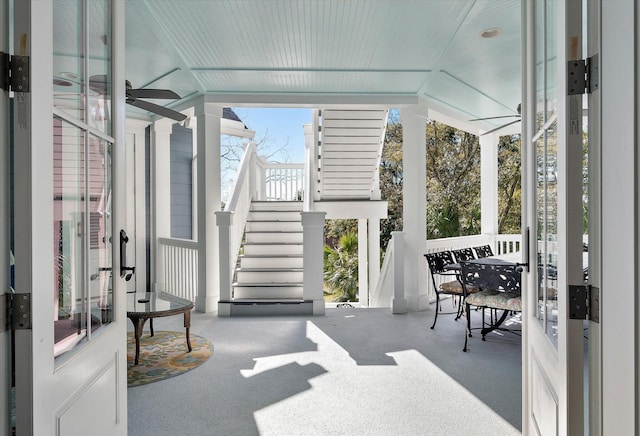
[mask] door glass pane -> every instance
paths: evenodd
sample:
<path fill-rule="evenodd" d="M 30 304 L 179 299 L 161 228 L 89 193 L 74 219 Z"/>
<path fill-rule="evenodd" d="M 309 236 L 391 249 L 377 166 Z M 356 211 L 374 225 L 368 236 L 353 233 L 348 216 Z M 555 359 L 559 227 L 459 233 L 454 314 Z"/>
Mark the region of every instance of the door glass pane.
<path fill-rule="evenodd" d="M 58 118 L 54 118 L 53 151 L 54 155 L 53 166 L 53 189 L 54 216 L 53 229 L 55 262 L 54 269 L 53 299 L 54 333 L 54 353 L 56 357 L 70 350 L 86 337 L 86 321 L 84 308 L 85 300 L 83 281 L 83 255 L 84 195 L 85 166 L 84 161 L 84 132 L 72 125 Z"/>
<path fill-rule="evenodd" d="M 545 155 L 545 175 L 546 219 L 546 246 L 547 250 L 546 267 L 546 272 L 545 276 L 546 280 L 546 333 L 557 346 L 557 320 L 558 316 L 557 293 L 558 251 L 558 213 L 557 180 L 558 169 L 557 164 L 557 124 L 555 121 L 545 133 L 546 140 Z"/>
<path fill-rule="evenodd" d="M 545 93 L 546 89 L 545 80 L 545 37 L 545 0 L 537 0 L 535 4 L 535 69 L 536 103 L 536 120 L 535 131 L 540 130 L 546 121 L 546 98 Z"/>
<path fill-rule="evenodd" d="M 111 207 L 112 203 L 111 190 L 111 143 L 92 136 L 89 139 L 89 216 L 89 270 L 90 278 L 89 287 L 91 295 L 90 303 L 92 332 L 104 325 L 113 321 L 113 310 L 112 289 L 113 281 L 112 268 Z"/>
<path fill-rule="evenodd" d="M 89 58 L 88 68 L 89 72 L 89 85 L 88 99 L 89 115 L 88 124 L 96 129 L 109 135 L 111 134 L 110 111 L 111 92 L 112 92 L 110 67 L 111 63 L 110 41 L 111 37 L 109 24 L 110 18 L 107 0 L 93 0 L 88 2 L 89 24 L 88 30 L 89 34 L 88 42 Z"/>
<path fill-rule="evenodd" d="M 555 115 L 557 108 L 556 85 L 557 61 L 556 38 L 556 16 L 557 0 L 546 0 L 546 14 L 545 19 L 546 23 L 545 28 L 546 32 L 545 37 L 545 60 L 544 64 L 545 68 L 546 96 L 546 111 L 545 122 L 549 120 Z"/>
<path fill-rule="evenodd" d="M 83 73 L 82 24 L 82 8 L 80 0 L 54 0 L 53 5 L 53 79 L 54 106 L 60 109 L 71 116 L 79 120 L 84 120 L 83 101 L 82 101 L 84 81 Z"/>
<path fill-rule="evenodd" d="M 557 296 L 558 250 L 557 225 L 558 211 L 557 186 L 557 123 L 553 122 L 550 127 L 535 143 L 537 175 L 536 191 L 538 236 L 537 240 L 538 254 L 537 258 L 538 288 L 538 295 L 537 314 L 543 328 L 552 341 L 557 344 L 557 323 L 558 311 Z"/>

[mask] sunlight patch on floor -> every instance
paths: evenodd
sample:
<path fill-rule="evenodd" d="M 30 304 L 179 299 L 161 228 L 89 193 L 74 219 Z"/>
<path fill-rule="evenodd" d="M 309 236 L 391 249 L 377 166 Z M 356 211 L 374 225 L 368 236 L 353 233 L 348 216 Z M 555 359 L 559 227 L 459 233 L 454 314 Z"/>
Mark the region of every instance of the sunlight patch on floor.
<path fill-rule="evenodd" d="M 344 434 L 401 435 L 495 434 L 500 435 L 521 434 L 514 427 L 416 350 L 407 350 L 386 354 L 395 360 L 396 365 L 357 365 L 346 350 L 328 336 L 311 321 L 306 322 L 307 337 L 317 345 L 318 350 L 256 358 L 254 368 L 240 371 L 245 378 L 287 365 L 317 365 L 327 371 L 309 380 L 311 388 L 257 411 L 254 416 L 261 435 L 297 434 L 303 427 L 306 435 Z M 330 423 L 325 420 L 327 416 L 332 416 Z"/>

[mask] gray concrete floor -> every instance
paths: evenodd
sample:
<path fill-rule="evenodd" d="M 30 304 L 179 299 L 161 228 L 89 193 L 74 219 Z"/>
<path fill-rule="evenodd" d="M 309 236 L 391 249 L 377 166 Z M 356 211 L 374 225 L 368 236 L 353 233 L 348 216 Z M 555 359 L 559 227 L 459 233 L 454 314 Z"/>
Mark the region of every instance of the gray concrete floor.
<path fill-rule="evenodd" d="M 128 389 L 128 426 L 130 435 L 435 435 L 500 435 L 521 434 L 521 342 L 519 336 L 494 334 L 483 342 L 477 333 L 471 340 L 468 353 L 462 352 L 465 320 L 454 321 L 452 315 L 440 315 L 435 330 L 429 328 L 433 319 L 433 310 L 393 316 L 388 309 L 335 308 L 318 317 L 248 317 L 222 318 L 193 312 L 192 333 L 208 338 L 214 345 L 214 355 L 203 365 L 181 376 L 143 386 Z M 182 317 L 156 319 L 155 330 L 182 330 Z M 480 313 L 473 313 L 473 322 L 480 325 Z"/>

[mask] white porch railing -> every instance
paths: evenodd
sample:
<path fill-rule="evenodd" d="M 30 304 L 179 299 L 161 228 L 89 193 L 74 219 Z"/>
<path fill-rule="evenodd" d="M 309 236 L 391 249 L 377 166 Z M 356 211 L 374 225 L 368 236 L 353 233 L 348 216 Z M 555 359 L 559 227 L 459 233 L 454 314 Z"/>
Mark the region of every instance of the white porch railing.
<path fill-rule="evenodd" d="M 265 162 L 262 158 L 258 158 L 257 164 L 260 172 L 258 176 L 258 180 L 260 184 L 258 199 L 269 201 L 302 201 L 304 189 L 304 163 L 281 163 Z"/>
<path fill-rule="evenodd" d="M 371 293 L 369 307 L 391 307 L 393 314 L 406 313 L 407 309 L 407 303 L 405 298 L 404 285 L 404 241 L 402 232 L 392 232 L 392 237 L 388 244 L 378 282 L 373 292 Z"/>
<path fill-rule="evenodd" d="M 162 276 L 165 292 L 195 302 L 198 284 L 198 244 L 196 241 L 171 238 L 158 238 L 160 243 L 163 269 Z"/>

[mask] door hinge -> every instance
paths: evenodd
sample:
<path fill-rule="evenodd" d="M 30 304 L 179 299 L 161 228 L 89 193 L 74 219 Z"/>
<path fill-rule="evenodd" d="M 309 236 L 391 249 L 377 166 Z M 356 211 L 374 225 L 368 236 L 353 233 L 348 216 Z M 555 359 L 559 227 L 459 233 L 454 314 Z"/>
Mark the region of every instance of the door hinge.
<path fill-rule="evenodd" d="M 5 329 L 18 330 L 31 329 L 31 294 L 7 292 L 1 300 L 4 305 L 0 318 L 2 318 L 2 325 Z"/>
<path fill-rule="evenodd" d="M 599 323 L 599 288 L 588 285 L 569 285 L 568 289 L 569 299 L 569 318 L 586 320 L 587 319 L 594 322 Z"/>
<path fill-rule="evenodd" d="M 599 59 L 597 54 L 585 59 L 581 59 L 568 61 L 567 76 L 567 89 L 568 95 L 579 95 L 587 93 L 588 94 L 593 92 L 599 88 Z"/>
<path fill-rule="evenodd" d="M 28 56 L 9 55 L 8 53 L 0 52 L 0 88 L 7 91 L 20 92 L 29 92 L 29 70 L 30 60 Z"/>

